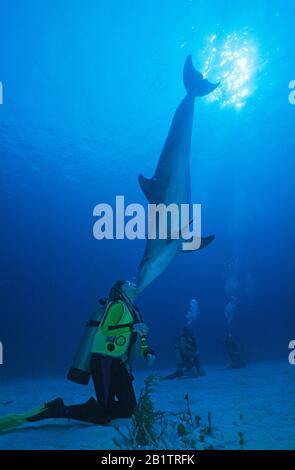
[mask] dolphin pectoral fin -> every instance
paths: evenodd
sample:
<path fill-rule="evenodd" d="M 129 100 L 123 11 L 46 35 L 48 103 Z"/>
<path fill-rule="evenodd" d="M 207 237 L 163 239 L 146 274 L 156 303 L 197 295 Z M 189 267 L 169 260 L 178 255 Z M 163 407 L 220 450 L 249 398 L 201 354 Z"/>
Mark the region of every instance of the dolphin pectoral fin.
<path fill-rule="evenodd" d="M 139 184 L 142 190 L 148 201 L 151 201 L 152 187 L 152 179 L 145 178 L 142 174 L 139 174 L 138 179 Z"/>
<path fill-rule="evenodd" d="M 189 253 L 192 251 L 197 251 L 202 249 L 206 247 L 215 239 L 215 235 L 211 235 L 207 237 L 201 237 L 201 242 L 199 247 L 194 250 L 189 249 L 187 250 L 182 249 L 181 252 L 184 253 Z M 186 243 L 193 243 L 194 239 L 194 237 L 192 237 L 188 240 L 185 240 Z"/>
<path fill-rule="evenodd" d="M 182 230 L 186 228 L 186 229 L 193 223 L 193 219 L 191 219 L 187 226 L 182 229 L 178 231 L 173 233 L 172 235 L 168 237 L 169 242 L 171 242 L 175 240 L 178 240 L 183 238 L 182 235 Z M 187 240 L 189 243 L 193 238 L 192 236 L 191 239 Z"/>
<path fill-rule="evenodd" d="M 206 237 L 201 237 L 201 244 L 199 248 L 200 249 L 202 249 L 206 247 L 215 239 L 215 235 L 211 235 Z"/>
<path fill-rule="evenodd" d="M 219 86 L 220 82 L 215 84 L 211 83 L 206 79 L 204 79 L 203 75 L 194 68 L 192 61 L 192 56 L 188 55 L 185 62 L 183 72 L 183 81 L 188 94 L 193 96 L 197 96 L 201 97 L 209 94 L 213 91 Z"/>

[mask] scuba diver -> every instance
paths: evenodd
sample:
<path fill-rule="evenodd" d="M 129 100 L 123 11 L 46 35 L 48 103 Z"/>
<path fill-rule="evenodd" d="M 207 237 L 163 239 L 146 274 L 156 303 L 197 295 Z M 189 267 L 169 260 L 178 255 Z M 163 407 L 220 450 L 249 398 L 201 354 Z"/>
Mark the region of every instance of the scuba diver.
<path fill-rule="evenodd" d="M 14 415 L 0 418 L 0 432 L 10 429 L 28 422 L 36 422 L 44 419 L 59 418 L 67 418 L 91 423 L 104 425 L 117 418 L 130 418 L 136 405 L 136 399 L 132 383 L 134 379 L 128 368 L 135 356 L 139 354 L 146 358 L 148 364 L 150 365 L 154 362 L 155 354 L 147 345 L 146 337 L 149 328 L 143 323 L 141 312 L 133 305 L 136 295 L 136 286 L 128 281 L 117 281 L 111 289 L 108 299 L 101 301 L 102 306 L 99 310 L 100 319 L 90 320 L 87 325 L 89 330 L 83 341 L 74 366 L 70 370 L 68 378 L 76 382 L 86 384 L 92 378 L 96 395 L 96 399 L 92 397 L 86 403 L 69 406 L 65 405 L 62 398 L 58 398 L 28 412 L 20 415 Z"/>
<path fill-rule="evenodd" d="M 245 368 L 246 364 L 242 357 L 241 357 L 237 343 L 235 342 L 231 333 L 228 333 L 226 338 L 224 342 L 224 349 L 229 359 L 229 362 L 228 369 L 234 369 Z"/>
<path fill-rule="evenodd" d="M 192 332 L 188 326 L 184 326 L 180 334 L 177 338 L 175 347 L 176 353 L 176 365 L 177 369 L 174 373 L 170 374 L 163 379 L 166 380 L 183 377 L 186 378 L 192 378 L 206 375 L 206 373 L 201 366 L 199 358 L 199 352 L 196 340 Z"/>

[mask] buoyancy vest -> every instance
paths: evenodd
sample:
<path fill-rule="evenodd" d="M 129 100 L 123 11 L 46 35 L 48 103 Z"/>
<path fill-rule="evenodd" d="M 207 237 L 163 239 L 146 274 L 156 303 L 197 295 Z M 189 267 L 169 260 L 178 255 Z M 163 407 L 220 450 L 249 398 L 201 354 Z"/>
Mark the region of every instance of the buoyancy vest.
<path fill-rule="evenodd" d="M 137 334 L 133 332 L 133 324 L 142 321 L 140 313 L 134 306 L 129 305 L 123 300 L 119 300 L 115 301 L 109 301 L 106 307 L 105 312 L 98 328 L 92 347 L 92 352 L 115 358 L 124 358 L 128 359 L 130 349 L 136 340 Z"/>

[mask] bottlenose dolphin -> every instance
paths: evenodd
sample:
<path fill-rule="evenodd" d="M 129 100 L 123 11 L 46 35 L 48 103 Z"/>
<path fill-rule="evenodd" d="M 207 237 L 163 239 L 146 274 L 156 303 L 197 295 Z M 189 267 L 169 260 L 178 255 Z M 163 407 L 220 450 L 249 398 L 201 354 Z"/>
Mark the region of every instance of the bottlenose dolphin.
<path fill-rule="evenodd" d="M 139 174 L 139 183 L 150 204 L 163 204 L 167 206 L 173 203 L 178 205 L 183 204 L 190 204 L 190 153 L 195 97 L 204 96 L 212 92 L 219 85 L 210 83 L 193 67 L 191 54 L 185 61 L 183 72 L 183 80 L 187 93 L 175 112 L 167 138 L 160 156 L 154 176 L 150 180 Z M 139 267 L 137 282 L 137 288 L 138 294 L 149 284 L 164 271 L 182 249 L 182 240 L 169 238 L 165 240 L 157 238 L 155 239 L 147 239 L 144 255 Z M 214 239 L 214 235 L 200 239 L 199 249 L 205 247 Z"/>

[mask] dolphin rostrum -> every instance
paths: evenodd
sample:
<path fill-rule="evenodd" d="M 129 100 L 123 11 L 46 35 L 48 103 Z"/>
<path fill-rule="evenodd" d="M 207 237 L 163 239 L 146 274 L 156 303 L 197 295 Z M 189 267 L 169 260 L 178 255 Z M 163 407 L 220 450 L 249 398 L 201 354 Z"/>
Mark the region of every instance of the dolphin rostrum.
<path fill-rule="evenodd" d="M 139 183 L 150 204 L 165 204 L 166 208 L 169 204 L 175 204 L 179 207 L 183 204 L 190 204 L 190 153 L 195 97 L 204 96 L 212 92 L 219 85 L 210 83 L 193 67 L 191 54 L 186 59 L 183 71 L 183 80 L 187 93 L 175 112 L 167 138 L 160 156 L 154 176 L 150 180 L 139 174 Z M 181 250 L 181 239 L 172 237 L 165 239 L 156 238 L 147 240 L 144 255 L 139 267 L 137 283 L 138 294 L 164 271 Z M 200 239 L 198 249 L 205 247 L 214 239 L 214 235 Z"/>

